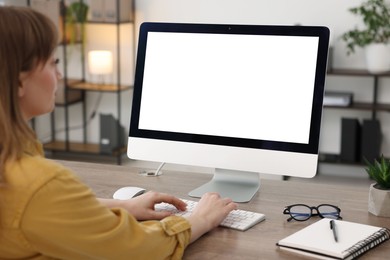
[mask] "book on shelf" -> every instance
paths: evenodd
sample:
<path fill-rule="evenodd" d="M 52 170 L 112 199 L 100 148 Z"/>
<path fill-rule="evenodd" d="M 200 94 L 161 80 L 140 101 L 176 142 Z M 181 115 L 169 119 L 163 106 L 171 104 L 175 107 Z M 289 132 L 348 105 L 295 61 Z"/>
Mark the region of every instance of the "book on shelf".
<path fill-rule="evenodd" d="M 346 107 L 351 105 L 353 100 L 353 93 L 347 92 L 339 92 L 329 91 L 325 91 L 323 101 L 323 105 L 328 106 L 335 106 Z"/>
<path fill-rule="evenodd" d="M 390 239 L 390 230 L 386 228 L 346 221 L 338 220 L 334 220 L 335 231 L 337 235 L 337 242 L 333 231 L 330 227 L 330 219 L 324 218 L 284 238 L 277 242 L 277 245 L 280 249 L 289 251 L 319 259 L 354 259 L 384 242 Z"/>

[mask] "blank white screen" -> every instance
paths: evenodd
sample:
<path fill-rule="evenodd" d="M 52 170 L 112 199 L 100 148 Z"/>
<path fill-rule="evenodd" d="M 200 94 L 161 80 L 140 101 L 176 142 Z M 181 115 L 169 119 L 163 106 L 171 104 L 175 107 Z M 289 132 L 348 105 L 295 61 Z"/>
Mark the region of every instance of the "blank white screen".
<path fill-rule="evenodd" d="M 308 144 L 309 136 L 318 43 L 318 37 L 219 34 L 150 32 L 149 32 L 146 52 L 139 124 L 140 129 L 244 138 Z"/>

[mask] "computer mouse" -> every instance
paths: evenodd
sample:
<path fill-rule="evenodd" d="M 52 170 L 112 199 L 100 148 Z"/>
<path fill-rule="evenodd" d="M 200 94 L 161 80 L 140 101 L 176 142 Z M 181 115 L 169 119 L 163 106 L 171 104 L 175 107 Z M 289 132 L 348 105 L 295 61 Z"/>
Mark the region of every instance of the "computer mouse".
<path fill-rule="evenodd" d="M 142 188 L 138 187 L 133 187 L 127 186 L 129 187 L 123 187 L 114 192 L 113 197 L 115 199 L 121 200 L 125 200 L 133 198 L 142 194 L 145 193 L 146 190 Z"/>

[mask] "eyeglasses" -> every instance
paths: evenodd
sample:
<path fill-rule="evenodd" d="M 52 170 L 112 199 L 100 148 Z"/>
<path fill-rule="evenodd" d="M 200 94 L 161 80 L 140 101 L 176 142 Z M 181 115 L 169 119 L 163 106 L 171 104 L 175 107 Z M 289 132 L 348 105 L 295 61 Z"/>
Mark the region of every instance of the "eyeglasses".
<path fill-rule="evenodd" d="M 313 216 L 319 216 L 322 218 L 339 219 L 343 219 L 340 215 L 341 209 L 336 206 L 328 204 L 323 204 L 319 205 L 316 207 L 311 207 L 307 205 L 303 204 L 293 204 L 295 205 L 286 206 L 284 209 L 283 214 L 289 214 L 290 218 L 287 219 L 287 221 L 291 221 L 293 219 L 297 221 L 303 221 L 307 220 Z"/>

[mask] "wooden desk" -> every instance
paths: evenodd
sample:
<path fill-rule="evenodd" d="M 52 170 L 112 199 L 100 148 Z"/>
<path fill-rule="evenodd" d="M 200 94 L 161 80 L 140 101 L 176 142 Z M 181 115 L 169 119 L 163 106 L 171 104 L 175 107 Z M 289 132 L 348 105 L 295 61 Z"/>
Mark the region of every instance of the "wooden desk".
<path fill-rule="evenodd" d="M 186 249 L 184 259 L 302 259 L 302 256 L 279 250 L 275 244 L 279 240 L 318 220 L 316 217 L 304 222 L 286 222 L 288 216 L 281 214 L 285 206 L 296 203 L 303 203 L 314 206 L 324 203 L 334 204 L 341 208 L 341 214 L 344 220 L 386 227 L 390 228 L 390 218 L 377 217 L 368 213 L 368 187 L 364 188 L 336 185 L 330 186 L 289 181 L 262 180 L 260 191 L 249 203 L 240 204 L 239 209 L 261 212 L 266 215 L 266 220 L 245 232 L 236 231 L 225 228 L 218 228 L 208 233 Z M 204 183 L 210 179 L 210 175 L 167 171 L 159 177 L 147 177 L 138 175 L 138 169 L 120 166 L 61 161 L 59 162 L 74 170 L 77 175 L 96 192 L 97 196 L 104 198 L 111 198 L 113 193 L 119 188 L 125 186 L 139 186 L 151 190 L 169 193 L 182 198 L 192 199 L 186 195 L 192 189 Z M 390 252 L 390 242 L 386 242 L 365 254 L 362 259 L 379 260 L 388 259 Z"/>

